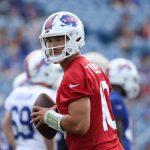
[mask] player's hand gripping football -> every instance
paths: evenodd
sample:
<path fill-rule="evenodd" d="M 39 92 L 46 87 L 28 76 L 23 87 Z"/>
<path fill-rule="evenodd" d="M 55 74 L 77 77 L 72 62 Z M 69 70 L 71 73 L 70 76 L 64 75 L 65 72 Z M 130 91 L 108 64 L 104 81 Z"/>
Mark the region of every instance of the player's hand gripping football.
<path fill-rule="evenodd" d="M 56 111 L 57 107 L 57 105 L 52 106 L 54 107 L 49 108 L 45 108 L 37 106 L 33 106 L 33 110 L 31 114 L 31 123 L 34 123 L 36 127 L 37 128 L 41 126 L 42 124 L 46 124 L 44 122 L 44 117 L 45 113 L 49 110 L 53 110 Z"/>

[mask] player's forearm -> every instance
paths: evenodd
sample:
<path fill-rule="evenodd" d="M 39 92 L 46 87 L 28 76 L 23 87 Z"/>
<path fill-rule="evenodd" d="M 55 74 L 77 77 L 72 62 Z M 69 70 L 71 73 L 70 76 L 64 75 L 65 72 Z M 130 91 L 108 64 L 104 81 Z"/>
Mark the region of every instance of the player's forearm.
<path fill-rule="evenodd" d="M 62 115 L 58 113 L 51 109 L 52 110 L 47 111 L 45 115 L 44 116 L 44 122 L 49 126 L 59 131 L 63 130 L 67 132 L 68 133 L 76 134 L 81 135 L 85 134 L 88 130 L 90 126 L 90 98 L 88 97 L 84 97 L 72 103 L 68 106 L 69 113 L 65 115 Z M 82 106 L 84 107 L 81 107 Z"/>
<path fill-rule="evenodd" d="M 80 121 L 71 117 L 70 115 L 67 115 L 63 116 L 63 117 L 61 121 L 61 126 L 63 129 L 64 130 L 68 132 L 69 133 L 80 135 L 82 135 L 86 133 L 88 129 L 87 123 L 86 125 L 84 121 L 85 120 L 80 120 Z"/>
<path fill-rule="evenodd" d="M 15 140 L 13 134 L 11 123 L 11 116 L 10 112 L 6 112 L 4 118 L 2 122 L 2 127 L 7 139 L 9 143 L 13 148 L 14 150 L 16 147 Z"/>
<path fill-rule="evenodd" d="M 70 115 L 62 115 L 53 111 L 54 110 L 51 110 L 47 112 L 44 117 L 44 122 L 50 127 L 62 132 L 65 131 L 69 133 L 81 135 L 86 133 L 89 127 L 84 119 L 75 118 Z"/>
<path fill-rule="evenodd" d="M 14 138 L 11 127 L 7 125 L 5 125 L 5 128 L 3 125 L 3 130 L 5 134 L 9 144 L 11 145 L 14 150 L 16 147 L 15 139 Z"/>

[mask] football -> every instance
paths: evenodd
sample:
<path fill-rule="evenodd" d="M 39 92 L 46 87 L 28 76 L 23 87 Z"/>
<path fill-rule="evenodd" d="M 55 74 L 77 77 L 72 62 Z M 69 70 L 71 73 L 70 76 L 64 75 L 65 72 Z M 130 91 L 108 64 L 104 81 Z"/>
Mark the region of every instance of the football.
<path fill-rule="evenodd" d="M 55 102 L 46 94 L 43 93 L 39 95 L 36 100 L 34 104 L 34 106 L 38 106 L 46 108 L 49 108 L 55 105 Z M 45 138 L 50 139 L 54 138 L 55 134 L 56 136 L 57 130 L 54 129 L 45 124 L 44 124 L 37 128 L 37 129 Z M 36 126 L 36 123 L 35 124 Z"/>

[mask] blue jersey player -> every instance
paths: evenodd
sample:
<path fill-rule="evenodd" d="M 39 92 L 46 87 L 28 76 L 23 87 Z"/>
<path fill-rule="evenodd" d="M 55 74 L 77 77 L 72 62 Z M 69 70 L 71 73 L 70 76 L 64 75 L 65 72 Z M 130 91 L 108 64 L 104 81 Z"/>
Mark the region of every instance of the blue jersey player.
<path fill-rule="evenodd" d="M 126 59 L 122 58 L 118 58 L 109 62 L 108 72 L 108 76 L 110 80 L 112 87 L 111 100 L 113 112 L 115 116 L 116 121 L 118 130 L 118 134 L 121 142 L 125 150 L 131 150 L 132 134 L 131 130 L 130 129 L 130 125 L 128 109 L 127 108 L 125 99 L 135 99 L 138 95 L 140 90 L 140 86 L 139 77 L 137 70 L 134 64 L 130 61 Z"/>
<path fill-rule="evenodd" d="M 130 129 L 129 120 L 129 116 L 128 111 L 126 107 L 126 105 L 124 101 L 124 98 L 120 92 L 119 93 L 116 87 L 115 87 L 114 91 L 113 89 L 110 99 L 111 97 L 111 100 L 113 112 L 115 116 L 116 121 L 118 130 L 118 134 L 121 142 L 125 149 L 125 150 L 129 150 L 132 148 L 130 148 L 132 137 L 132 131 Z M 113 84 L 112 86 L 114 87 Z M 119 86 L 118 88 L 120 88 Z"/>

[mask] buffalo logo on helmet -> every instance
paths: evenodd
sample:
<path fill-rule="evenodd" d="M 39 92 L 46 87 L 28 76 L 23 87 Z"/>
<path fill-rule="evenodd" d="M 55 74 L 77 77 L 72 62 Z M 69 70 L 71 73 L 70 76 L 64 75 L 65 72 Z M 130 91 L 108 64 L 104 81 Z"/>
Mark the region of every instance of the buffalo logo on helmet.
<path fill-rule="evenodd" d="M 76 27 L 78 22 L 78 19 L 76 18 L 72 15 L 62 15 L 62 17 L 60 19 L 61 22 L 64 23 L 65 27 L 66 25 L 70 26 L 70 25 L 74 27 Z"/>
<path fill-rule="evenodd" d="M 45 65 L 49 65 L 47 64 L 46 64 L 44 59 L 43 59 L 38 63 L 36 64 L 34 68 L 35 68 L 36 73 L 33 75 L 37 75 L 39 73 L 41 66 Z M 30 78 L 31 78 L 30 72 L 29 69 L 28 59 L 32 59 L 31 58 L 30 56 L 25 63 L 26 73 L 27 71 L 27 77 Z"/>
<path fill-rule="evenodd" d="M 34 67 L 37 69 L 37 73 L 39 73 L 40 69 L 43 65 L 47 66 L 49 64 L 45 63 L 45 60 L 43 59 Z"/>
<path fill-rule="evenodd" d="M 51 30 L 52 28 L 55 24 L 55 22 L 54 21 L 57 15 L 58 14 L 51 16 L 48 20 L 45 25 L 45 31 L 46 29 L 45 33 L 48 33 L 50 28 Z"/>
<path fill-rule="evenodd" d="M 131 70 L 131 66 L 127 64 L 123 64 L 125 65 L 122 65 L 118 68 L 121 69 L 127 68 L 125 69 Z"/>

